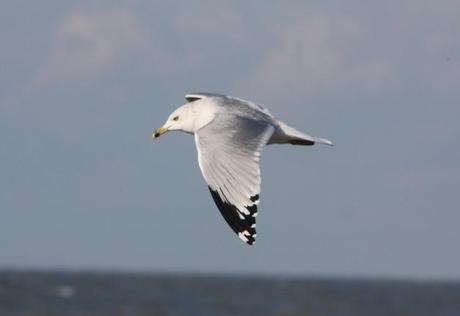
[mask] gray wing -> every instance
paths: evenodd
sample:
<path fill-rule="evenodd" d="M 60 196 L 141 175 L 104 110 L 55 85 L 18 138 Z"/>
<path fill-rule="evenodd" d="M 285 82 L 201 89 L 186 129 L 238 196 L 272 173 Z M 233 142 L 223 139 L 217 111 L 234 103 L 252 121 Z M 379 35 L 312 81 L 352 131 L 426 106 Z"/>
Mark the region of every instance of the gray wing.
<path fill-rule="evenodd" d="M 225 220 L 237 235 L 245 242 L 250 245 L 255 242 L 256 232 L 255 218 L 257 214 L 257 206 L 259 202 L 260 186 L 261 182 L 259 160 L 262 148 L 270 138 L 274 131 L 274 127 L 266 122 L 253 119 L 249 117 L 222 114 L 218 114 L 211 123 L 202 128 L 195 133 L 195 138 L 198 154 L 199 165 L 214 200 Z"/>
<path fill-rule="evenodd" d="M 272 120 L 273 116 L 268 109 L 261 105 L 256 103 L 231 96 L 213 93 L 208 93 L 199 92 L 195 93 L 188 93 L 185 97 L 188 102 L 192 102 L 206 98 L 210 98 L 211 97 L 224 99 L 227 104 L 239 105 L 241 110 L 245 108 L 252 109 L 256 113 L 260 115 L 266 116 L 266 119 Z"/>
<path fill-rule="evenodd" d="M 195 93 L 187 93 L 185 97 L 188 102 L 194 102 L 194 101 L 209 97 L 225 97 L 225 95 L 213 93 L 209 93 L 197 92 Z"/>

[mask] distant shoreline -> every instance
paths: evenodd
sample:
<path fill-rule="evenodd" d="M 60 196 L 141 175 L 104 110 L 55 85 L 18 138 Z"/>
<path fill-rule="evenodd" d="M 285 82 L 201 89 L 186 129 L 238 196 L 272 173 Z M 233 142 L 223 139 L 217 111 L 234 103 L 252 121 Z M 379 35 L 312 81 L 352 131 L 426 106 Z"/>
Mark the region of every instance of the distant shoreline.
<path fill-rule="evenodd" d="M 11 273 L 28 274 L 51 274 L 87 275 L 124 276 L 171 277 L 220 278 L 259 279 L 264 280 L 285 280 L 308 281 L 346 281 L 378 283 L 400 283 L 423 284 L 451 284 L 453 285 L 460 284 L 460 279 L 435 278 L 433 277 L 422 278 L 398 276 L 391 277 L 383 276 L 333 275 L 311 275 L 289 274 L 240 272 L 198 271 L 150 270 L 112 269 L 94 268 L 65 268 L 9 267 L 0 267 L 0 275 Z"/>

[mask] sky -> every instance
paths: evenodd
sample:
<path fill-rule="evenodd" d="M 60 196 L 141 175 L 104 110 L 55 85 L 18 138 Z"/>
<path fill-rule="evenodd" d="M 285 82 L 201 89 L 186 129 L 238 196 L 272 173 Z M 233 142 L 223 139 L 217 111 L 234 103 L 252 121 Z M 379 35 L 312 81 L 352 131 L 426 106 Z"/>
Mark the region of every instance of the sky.
<path fill-rule="evenodd" d="M 0 12 L 0 267 L 15 267 L 218 273 L 249 273 L 282 275 L 460 279 L 460 211 L 458 199 L 460 184 L 460 148 L 456 145 L 460 134 L 460 3 L 454 0 L 365 2 L 359 1 L 187 1 L 45 1 L 2 1 Z M 256 246 L 244 245 L 227 226 L 213 202 L 199 170 L 193 137 L 182 133 L 169 133 L 154 143 L 149 136 L 175 108 L 185 103 L 184 94 L 199 91 L 229 94 L 266 105 L 275 116 L 305 133 L 334 140 L 335 146 L 266 146 L 262 156 L 262 189 Z"/>

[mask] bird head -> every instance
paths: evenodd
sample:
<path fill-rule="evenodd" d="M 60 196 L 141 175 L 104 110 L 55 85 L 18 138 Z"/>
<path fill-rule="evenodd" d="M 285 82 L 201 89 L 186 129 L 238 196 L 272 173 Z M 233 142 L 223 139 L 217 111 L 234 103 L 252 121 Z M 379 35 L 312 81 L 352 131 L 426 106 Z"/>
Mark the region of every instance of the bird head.
<path fill-rule="evenodd" d="M 156 129 L 152 135 L 153 140 L 154 139 L 159 137 L 163 134 L 169 131 L 175 130 L 179 130 L 184 131 L 189 133 L 193 133 L 195 124 L 194 125 L 195 120 L 194 113 L 187 104 L 185 104 L 177 109 L 169 115 L 167 120 L 162 127 Z"/>

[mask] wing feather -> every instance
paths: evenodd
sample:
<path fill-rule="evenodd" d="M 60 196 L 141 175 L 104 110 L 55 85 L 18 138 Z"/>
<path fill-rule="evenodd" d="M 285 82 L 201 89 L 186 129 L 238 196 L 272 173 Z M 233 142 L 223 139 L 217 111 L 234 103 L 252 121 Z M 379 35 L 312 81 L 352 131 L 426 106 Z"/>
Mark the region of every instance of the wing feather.
<path fill-rule="evenodd" d="M 217 115 L 212 122 L 195 133 L 195 138 L 198 154 L 199 166 L 207 183 L 213 199 L 225 220 L 237 235 L 248 244 L 254 244 L 256 235 L 255 222 L 259 200 L 261 179 L 259 161 L 262 148 L 267 143 L 274 131 L 274 127 L 269 123 L 243 116 Z"/>

